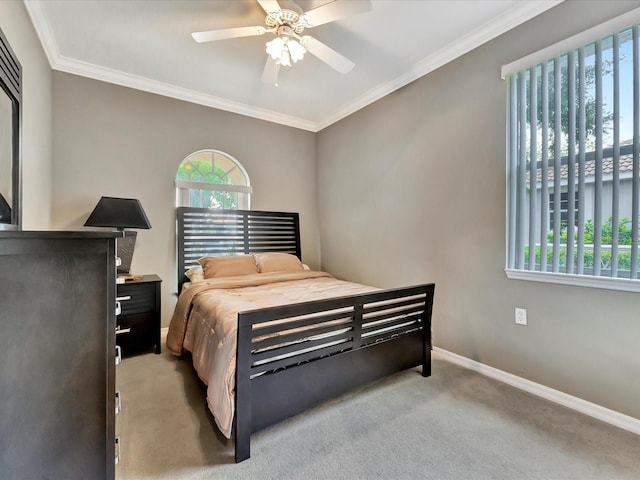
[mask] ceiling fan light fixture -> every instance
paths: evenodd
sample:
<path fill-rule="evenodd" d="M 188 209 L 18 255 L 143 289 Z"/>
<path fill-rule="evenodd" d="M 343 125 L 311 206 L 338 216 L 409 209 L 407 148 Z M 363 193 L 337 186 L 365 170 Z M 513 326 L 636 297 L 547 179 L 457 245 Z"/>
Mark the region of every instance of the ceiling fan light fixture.
<path fill-rule="evenodd" d="M 289 67 L 291 66 L 291 58 L 289 52 L 287 48 L 284 48 L 278 61 L 276 59 L 276 63 L 280 63 L 278 64 Z"/>
<path fill-rule="evenodd" d="M 290 39 L 288 43 L 288 47 L 291 58 L 294 63 L 298 61 L 303 59 L 306 50 L 298 41 L 294 39 Z"/>
<path fill-rule="evenodd" d="M 194 40 L 200 43 L 234 38 L 255 36 L 267 33 L 273 34 L 275 38 L 266 43 L 267 60 L 264 67 L 262 79 L 266 83 L 276 83 L 280 66 L 290 66 L 302 59 L 307 51 L 340 73 L 345 74 L 352 70 L 355 64 L 350 60 L 315 38 L 303 34 L 304 30 L 372 10 L 371 0 L 348 1 L 344 0 L 322 1 L 320 5 L 305 12 L 297 5 L 289 0 L 256 0 L 266 14 L 265 26 L 237 27 L 191 33 Z M 285 3 L 288 8 L 281 8 Z"/>
<path fill-rule="evenodd" d="M 285 66 L 291 66 L 291 61 L 296 62 L 303 59 L 306 49 L 295 39 L 285 36 L 280 36 L 266 43 L 266 51 L 277 64 Z"/>

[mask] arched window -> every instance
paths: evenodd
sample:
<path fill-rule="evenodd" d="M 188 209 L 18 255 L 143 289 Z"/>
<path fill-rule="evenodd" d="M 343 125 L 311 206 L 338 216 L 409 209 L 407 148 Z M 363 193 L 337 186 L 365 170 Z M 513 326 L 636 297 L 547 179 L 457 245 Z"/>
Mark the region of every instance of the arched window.
<path fill-rule="evenodd" d="M 228 154 L 215 150 L 202 150 L 191 154 L 182 161 L 178 168 L 175 181 L 177 206 L 231 209 L 249 209 L 249 198 L 252 190 L 247 172 L 239 162 Z"/>

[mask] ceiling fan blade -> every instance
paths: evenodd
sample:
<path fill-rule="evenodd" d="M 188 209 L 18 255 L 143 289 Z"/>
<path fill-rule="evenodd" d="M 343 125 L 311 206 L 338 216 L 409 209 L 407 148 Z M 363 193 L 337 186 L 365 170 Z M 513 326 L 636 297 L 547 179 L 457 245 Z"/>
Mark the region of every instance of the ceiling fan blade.
<path fill-rule="evenodd" d="M 277 82 L 280 65 L 275 62 L 269 55 L 265 64 L 262 77 L 262 82 L 278 86 Z"/>
<path fill-rule="evenodd" d="M 355 65 L 353 62 L 321 42 L 310 36 L 306 35 L 301 38 L 302 45 L 312 54 L 342 74 L 348 73 Z"/>
<path fill-rule="evenodd" d="M 309 27 L 313 27 L 335 21 L 347 17 L 370 11 L 372 7 L 370 0 L 336 0 L 332 2 L 321 6 L 304 13 L 303 17 L 307 22 Z"/>
<path fill-rule="evenodd" d="M 195 32 L 191 34 L 195 41 L 200 43 L 221 40 L 242 37 L 262 35 L 267 30 L 261 26 L 252 26 L 250 27 L 241 27 L 199 32 Z"/>
<path fill-rule="evenodd" d="M 281 9 L 277 1 L 278 0 L 257 0 L 260 5 L 267 14 L 274 12 L 280 11 Z"/>

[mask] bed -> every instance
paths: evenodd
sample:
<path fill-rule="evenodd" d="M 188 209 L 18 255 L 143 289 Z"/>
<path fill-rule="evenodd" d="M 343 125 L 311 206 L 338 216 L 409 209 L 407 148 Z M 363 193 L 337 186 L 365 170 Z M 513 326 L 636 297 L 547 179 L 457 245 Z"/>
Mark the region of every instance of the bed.
<path fill-rule="evenodd" d="M 167 338 L 168 349 L 177 356 L 189 350 L 196 371 L 207 387 L 207 403 L 222 433 L 235 439 L 235 461 L 240 462 L 249 458 L 251 434 L 342 394 L 399 371 L 421 365 L 424 378 L 431 375 L 431 317 L 435 284 L 428 284 L 385 290 L 337 279 L 325 272 L 311 270 L 302 264 L 298 213 L 210 209 L 178 207 L 177 216 L 178 289 L 180 293 Z"/>

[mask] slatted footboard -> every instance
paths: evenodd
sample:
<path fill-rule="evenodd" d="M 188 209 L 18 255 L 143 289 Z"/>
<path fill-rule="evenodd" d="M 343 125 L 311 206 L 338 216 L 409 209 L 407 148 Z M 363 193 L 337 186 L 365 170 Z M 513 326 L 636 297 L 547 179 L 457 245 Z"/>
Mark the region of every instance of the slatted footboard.
<path fill-rule="evenodd" d="M 235 429 L 236 463 L 250 457 L 250 434 L 349 391 L 396 372 L 422 365 L 422 375 L 426 377 L 431 374 L 431 317 L 435 284 L 426 284 L 417 286 L 244 312 L 238 315 Z"/>

